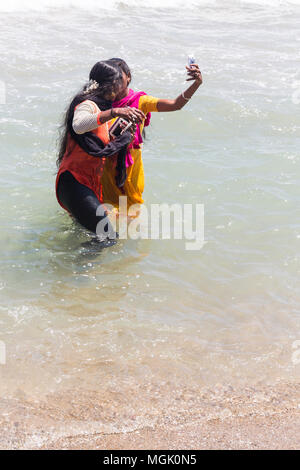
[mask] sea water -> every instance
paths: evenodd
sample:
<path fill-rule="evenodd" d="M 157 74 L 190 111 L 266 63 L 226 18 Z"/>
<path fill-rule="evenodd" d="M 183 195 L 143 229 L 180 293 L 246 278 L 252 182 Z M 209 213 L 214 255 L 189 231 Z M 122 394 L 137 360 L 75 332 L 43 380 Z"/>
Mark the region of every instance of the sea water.
<path fill-rule="evenodd" d="M 300 373 L 296 341 L 300 339 L 300 301 L 299 278 L 300 262 L 299 109 L 300 7 L 296 1 L 133 1 L 11 2 L 1 8 L 0 63 L 1 97 L 0 112 L 1 190 L 0 335 L 2 355 L 0 397 L 42 397 L 50 393 L 66 393 L 70 390 L 93 391 L 108 389 L 133 393 L 137 402 L 143 397 L 138 387 L 156 385 L 211 387 L 218 383 L 231 385 L 299 381 Z M 188 55 L 192 50 L 203 74 L 203 84 L 184 109 L 175 113 L 153 114 L 143 152 L 145 172 L 145 204 L 204 204 L 204 245 L 200 251 L 187 251 L 184 240 L 120 240 L 115 246 L 99 251 L 88 232 L 72 220 L 55 199 L 56 141 L 64 110 L 72 97 L 86 81 L 91 67 L 96 61 L 114 57 L 123 57 L 132 69 L 132 88 L 162 98 L 175 98 L 187 87 L 185 69 Z"/>

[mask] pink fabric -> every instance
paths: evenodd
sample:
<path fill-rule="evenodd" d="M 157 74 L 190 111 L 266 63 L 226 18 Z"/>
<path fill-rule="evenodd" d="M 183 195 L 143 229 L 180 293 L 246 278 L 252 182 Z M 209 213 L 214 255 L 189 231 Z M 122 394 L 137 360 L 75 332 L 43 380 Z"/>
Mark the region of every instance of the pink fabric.
<path fill-rule="evenodd" d="M 112 107 L 123 107 L 127 106 L 134 107 L 138 109 L 139 101 L 140 97 L 147 94 L 144 92 L 135 92 L 130 88 L 128 95 L 122 99 L 118 101 L 113 102 Z M 135 136 L 133 141 L 128 147 L 126 155 L 126 167 L 133 165 L 133 160 L 129 150 L 132 148 L 139 148 L 141 143 L 144 143 L 141 134 L 139 124 L 136 128 Z M 145 127 L 149 125 L 151 117 L 151 113 L 147 113 L 144 125 Z"/>

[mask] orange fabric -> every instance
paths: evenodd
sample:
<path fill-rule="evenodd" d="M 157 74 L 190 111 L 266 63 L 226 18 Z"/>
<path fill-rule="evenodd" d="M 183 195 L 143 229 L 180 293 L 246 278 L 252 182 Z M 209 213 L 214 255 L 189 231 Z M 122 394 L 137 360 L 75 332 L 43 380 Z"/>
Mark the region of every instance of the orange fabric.
<path fill-rule="evenodd" d="M 80 183 L 88 187 L 93 191 L 100 202 L 103 203 L 103 192 L 101 183 L 101 179 L 106 159 L 104 158 L 93 157 L 83 150 L 74 140 L 69 134 L 68 138 L 67 147 L 59 168 L 56 179 L 56 196 L 59 203 L 65 210 L 67 210 L 61 203 L 58 198 L 57 191 L 58 183 L 60 174 L 68 170 L 76 179 Z M 106 146 L 109 142 L 108 123 L 106 123 L 101 125 L 96 129 L 92 131 L 102 140 Z"/>

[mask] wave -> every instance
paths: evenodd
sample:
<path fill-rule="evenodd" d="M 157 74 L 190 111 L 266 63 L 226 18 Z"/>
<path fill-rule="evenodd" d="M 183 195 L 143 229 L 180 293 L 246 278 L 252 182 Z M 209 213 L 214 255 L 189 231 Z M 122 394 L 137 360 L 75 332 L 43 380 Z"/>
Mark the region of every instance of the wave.
<path fill-rule="evenodd" d="M 189 8 L 209 7 L 213 8 L 224 7 L 223 1 L 219 0 L 163 0 L 163 2 L 160 0 L 101 0 L 101 9 L 110 10 L 117 10 L 120 8 L 128 7 L 142 9 L 157 8 L 161 9 L 180 8 L 180 7 Z M 24 0 L 10 0 L 10 2 L 0 4 L 0 12 L 7 12 L 33 10 L 39 11 L 56 8 L 57 9 L 72 8 L 88 10 L 99 9 L 99 0 L 29 0 L 24 2 Z M 227 3 L 226 8 L 239 7 L 258 6 L 268 8 L 281 8 L 296 5 L 300 5 L 300 0 L 232 0 Z"/>

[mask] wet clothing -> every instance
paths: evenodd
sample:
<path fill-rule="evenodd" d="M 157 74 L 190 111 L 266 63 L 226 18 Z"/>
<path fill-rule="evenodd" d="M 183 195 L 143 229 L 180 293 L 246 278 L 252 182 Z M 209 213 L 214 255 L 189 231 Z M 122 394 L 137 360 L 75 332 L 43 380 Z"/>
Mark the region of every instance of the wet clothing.
<path fill-rule="evenodd" d="M 149 123 L 149 113 L 157 111 L 157 106 L 158 98 L 147 95 L 143 92 L 136 93 L 132 90 L 129 90 L 129 95 L 119 102 L 114 102 L 113 107 L 131 106 L 142 110 L 146 116 L 145 122 L 138 126 L 136 135 L 134 141 L 129 147 L 130 155 L 133 163 L 128 165 L 128 161 L 126 162 L 127 170 L 127 178 L 123 187 L 118 189 L 115 181 L 116 167 L 116 157 L 106 160 L 102 176 L 103 200 L 118 208 L 119 196 L 127 196 L 128 208 L 133 204 L 140 204 L 144 202 L 142 196 L 144 189 L 144 172 L 142 158 L 142 139 L 141 137 L 144 125 Z"/>
<path fill-rule="evenodd" d="M 99 119 L 101 112 L 96 103 L 93 103 L 93 113 L 90 114 L 96 114 L 95 128 L 87 130 L 87 126 L 82 134 L 77 134 L 74 129 L 78 130 L 77 126 L 78 122 L 75 105 L 72 117 L 72 125 L 68 134 L 66 151 L 60 164 L 56 180 L 56 194 L 59 204 L 72 215 L 89 230 L 96 231 L 96 221 L 99 221 L 96 215 L 96 210 L 103 202 L 103 196 L 101 180 L 106 158 L 111 158 L 114 154 L 117 160 L 119 152 L 124 159 L 131 136 L 129 131 L 111 142 L 109 139 L 109 123 L 101 124 Z M 85 196 L 80 203 L 80 197 Z"/>
<path fill-rule="evenodd" d="M 73 216 L 77 219 L 80 224 L 89 230 L 100 235 L 100 232 L 106 237 L 113 239 L 116 235 L 108 219 L 106 219 L 107 213 L 104 205 L 101 205 L 97 196 L 89 187 L 79 183 L 75 177 L 68 171 L 64 171 L 60 176 L 57 188 L 57 194 L 62 206 Z M 102 221 L 102 225 L 97 228 L 98 223 Z"/>

